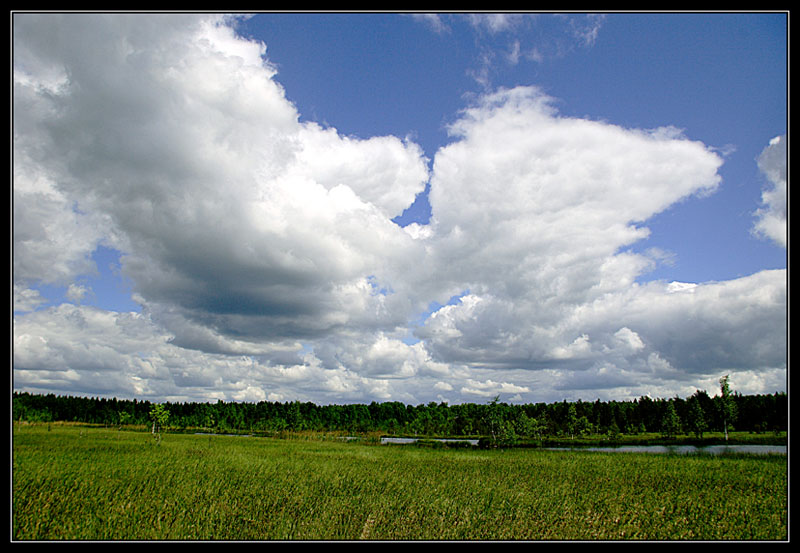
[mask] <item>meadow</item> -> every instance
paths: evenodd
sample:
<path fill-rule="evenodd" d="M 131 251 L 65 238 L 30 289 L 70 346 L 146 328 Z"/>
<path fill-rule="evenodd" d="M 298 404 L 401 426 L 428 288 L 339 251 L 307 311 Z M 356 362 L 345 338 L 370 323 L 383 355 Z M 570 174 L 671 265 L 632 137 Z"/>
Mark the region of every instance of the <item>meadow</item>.
<path fill-rule="evenodd" d="M 786 456 L 672 455 L 507 449 L 443 448 L 377 445 L 373 442 L 349 442 L 333 438 L 291 439 L 165 433 L 158 442 L 149 432 L 53 423 L 13 425 L 12 540 L 786 540 L 788 535 L 788 464 Z"/>

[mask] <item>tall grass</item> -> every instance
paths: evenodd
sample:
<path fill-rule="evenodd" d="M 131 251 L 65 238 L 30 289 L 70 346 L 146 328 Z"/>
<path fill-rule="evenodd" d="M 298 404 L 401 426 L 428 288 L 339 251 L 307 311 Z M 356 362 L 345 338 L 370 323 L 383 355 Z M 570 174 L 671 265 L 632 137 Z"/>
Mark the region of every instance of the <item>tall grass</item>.
<path fill-rule="evenodd" d="M 494 451 L 431 449 L 323 441 L 166 434 L 158 445 L 148 433 L 68 426 L 27 425 L 13 428 L 13 538 L 17 540 L 360 540 L 589 540 L 593 539 L 702 540 L 786 540 L 787 536 L 787 462 L 785 456 L 728 457 L 519 450 Z"/>

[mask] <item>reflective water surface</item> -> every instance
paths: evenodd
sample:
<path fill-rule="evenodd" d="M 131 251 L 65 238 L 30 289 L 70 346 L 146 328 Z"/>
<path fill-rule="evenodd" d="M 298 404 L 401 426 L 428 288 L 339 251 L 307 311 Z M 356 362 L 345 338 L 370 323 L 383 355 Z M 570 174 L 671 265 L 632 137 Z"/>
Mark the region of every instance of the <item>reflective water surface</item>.
<path fill-rule="evenodd" d="M 623 453 L 631 452 L 689 454 L 703 453 L 708 454 L 738 453 L 757 454 L 787 454 L 787 446 L 783 445 L 716 445 L 697 447 L 699 446 L 685 445 L 664 446 L 658 445 L 623 445 L 621 446 L 609 446 L 605 447 L 589 446 L 561 447 L 547 447 L 542 449 L 554 451 L 593 451 Z M 414 444 L 421 438 L 381 437 L 381 444 Z M 468 443 L 474 446 L 478 445 L 478 439 L 429 439 L 425 441 L 452 442 Z"/>
<path fill-rule="evenodd" d="M 381 444 L 409 444 L 414 443 L 420 440 L 419 438 L 410 438 L 388 437 L 381 437 Z M 447 443 L 468 443 L 477 447 L 479 440 L 475 439 L 446 439 L 426 439 L 426 441 L 433 441 Z"/>
<path fill-rule="evenodd" d="M 631 452 L 662 453 L 690 454 L 701 453 L 712 454 L 735 453 L 760 454 L 787 454 L 787 446 L 783 445 L 716 445 L 699 447 L 690 445 L 660 446 L 632 446 L 600 447 L 571 447 L 545 448 L 550 450 L 620 452 L 620 453 Z"/>

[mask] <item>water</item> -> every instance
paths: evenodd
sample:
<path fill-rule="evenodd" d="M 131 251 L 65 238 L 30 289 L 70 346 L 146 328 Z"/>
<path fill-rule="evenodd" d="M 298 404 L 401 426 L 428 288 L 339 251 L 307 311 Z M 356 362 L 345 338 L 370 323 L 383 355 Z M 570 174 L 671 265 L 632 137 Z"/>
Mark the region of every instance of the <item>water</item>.
<path fill-rule="evenodd" d="M 767 454 L 787 454 L 787 446 L 775 445 L 716 445 L 699 447 L 690 445 L 660 446 L 632 446 L 600 447 L 563 447 L 545 448 L 549 450 L 574 451 L 586 451 L 617 452 L 621 453 L 630 452 L 689 454 L 703 453 L 715 455 L 726 453 Z"/>
<path fill-rule="evenodd" d="M 241 437 L 253 437 L 253 434 L 242 434 L 224 433 L 202 432 L 196 432 L 193 434 L 197 435 L 218 436 Z"/>
<path fill-rule="evenodd" d="M 645 446 L 629 445 L 625 446 L 591 447 L 587 446 L 567 447 L 548 447 L 542 449 L 565 451 L 592 451 L 621 453 L 632 452 L 687 454 L 693 454 L 702 453 L 714 455 L 726 453 L 769 454 L 787 454 L 787 446 L 775 445 L 723 445 L 701 446 L 683 445 L 665 446 L 653 445 Z M 419 438 L 381 437 L 381 444 L 413 444 L 420 440 Z M 474 446 L 478 445 L 478 439 L 428 439 L 428 441 L 469 443 Z"/>
<path fill-rule="evenodd" d="M 419 438 L 409 438 L 387 437 L 381 437 L 381 444 L 410 444 L 419 441 Z M 479 440 L 475 439 L 426 439 L 426 441 L 433 441 L 447 443 L 468 443 L 474 446 L 478 445 Z"/>

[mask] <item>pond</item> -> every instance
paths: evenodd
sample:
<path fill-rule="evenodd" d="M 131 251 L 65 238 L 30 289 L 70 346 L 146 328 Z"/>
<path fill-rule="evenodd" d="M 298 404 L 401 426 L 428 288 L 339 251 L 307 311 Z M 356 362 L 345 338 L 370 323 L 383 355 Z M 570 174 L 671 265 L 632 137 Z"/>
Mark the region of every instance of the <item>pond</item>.
<path fill-rule="evenodd" d="M 411 444 L 420 440 L 420 438 L 411 438 L 389 437 L 381 437 L 381 444 Z M 475 439 L 449 439 L 439 438 L 435 439 L 431 438 L 424 441 L 431 441 L 447 443 L 468 443 L 474 446 L 478 445 L 479 440 Z"/>
<path fill-rule="evenodd" d="M 631 446 L 597 447 L 549 447 L 548 450 L 617 452 L 621 453 L 630 452 L 688 454 L 704 453 L 713 455 L 727 453 L 766 454 L 787 454 L 787 446 L 783 445 L 726 445 L 696 446 L 688 445 L 658 446 L 654 445 L 646 446 L 629 445 Z"/>
<path fill-rule="evenodd" d="M 202 432 L 194 432 L 195 435 L 210 436 L 217 436 L 240 437 L 253 437 L 253 434 L 244 434 L 224 433 Z"/>
<path fill-rule="evenodd" d="M 623 445 L 621 446 L 584 446 L 562 447 L 545 447 L 541 449 L 556 451 L 592 451 L 621 453 L 632 452 L 686 454 L 693 454 L 702 453 L 714 455 L 726 453 L 769 454 L 787 454 L 787 446 L 783 445 L 718 445 L 704 446 L 680 445 Z M 422 438 L 392 437 L 381 437 L 381 444 L 412 444 L 417 442 Z M 424 440 L 448 443 L 468 443 L 473 446 L 478 446 L 479 439 L 454 439 L 432 438 Z"/>

